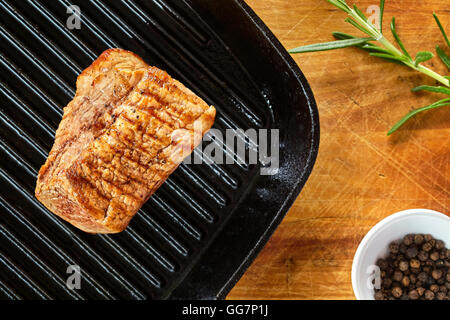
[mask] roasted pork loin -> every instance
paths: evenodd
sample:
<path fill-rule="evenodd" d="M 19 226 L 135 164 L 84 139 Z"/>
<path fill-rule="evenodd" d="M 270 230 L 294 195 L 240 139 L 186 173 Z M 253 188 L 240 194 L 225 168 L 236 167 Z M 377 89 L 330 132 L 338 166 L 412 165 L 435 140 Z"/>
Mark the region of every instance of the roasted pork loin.
<path fill-rule="evenodd" d="M 111 49 L 106 51 L 78 76 L 76 96 L 64 109 L 63 118 L 56 132 L 55 142 L 46 162 L 39 171 L 35 195 L 51 211 L 80 229 L 90 233 L 116 233 L 125 229 L 132 218 L 149 197 L 156 191 L 183 160 L 201 142 L 202 136 L 212 127 L 215 117 L 215 108 L 210 106 L 179 82 L 160 69 L 149 66 L 136 54 L 120 49 Z"/>

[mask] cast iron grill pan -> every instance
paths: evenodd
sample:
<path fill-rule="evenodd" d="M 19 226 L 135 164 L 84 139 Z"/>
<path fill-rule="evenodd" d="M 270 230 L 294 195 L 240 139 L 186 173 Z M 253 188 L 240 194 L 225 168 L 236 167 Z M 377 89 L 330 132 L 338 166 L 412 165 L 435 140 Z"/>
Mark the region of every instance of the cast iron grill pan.
<path fill-rule="evenodd" d="M 268 239 L 301 190 L 312 168 L 317 153 L 319 138 L 318 116 L 313 97 L 306 81 L 296 65 L 266 27 L 243 2 L 237 0 L 223 1 L 191 0 L 167 1 L 163 0 L 79 1 L 0 0 L 0 270 L 0 297 L 6 299 L 223 299 Z M 215 107 L 218 112 L 214 128 L 223 131 L 234 128 L 280 129 L 280 170 L 275 176 L 260 176 L 260 165 L 182 164 L 142 208 L 124 232 L 116 235 L 91 235 L 81 232 L 48 211 L 33 197 L 37 174 L 53 144 L 55 131 L 62 117 L 62 108 L 74 97 L 76 76 L 104 50 L 113 47 L 120 47 L 137 53 L 148 63 L 165 70 Z M 67 269 L 71 265 L 79 265 L 81 269 L 81 290 L 71 290 L 66 287 Z M 69 30 L 66 26 L 69 5 L 79 5 L 82 14 L 81 29 Z M 224 148 L 223 153 L 234 156 L 234 151 Z"/>

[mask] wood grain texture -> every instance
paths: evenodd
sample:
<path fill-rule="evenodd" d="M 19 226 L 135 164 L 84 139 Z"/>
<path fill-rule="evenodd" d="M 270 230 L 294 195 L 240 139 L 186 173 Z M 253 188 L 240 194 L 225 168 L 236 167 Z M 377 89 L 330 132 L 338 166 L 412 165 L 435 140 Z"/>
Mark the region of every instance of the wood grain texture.
<path fill-rule="evenodd" d="M 450 149 L 450 107 L 443 108 L 420 115 L 394 136 L 387 137 L 386 133 L 394 123 L 414 107 L 419 107 L 435 101 L 440 95 L 411 93 L 410 88 L 422 84 L 434 84 L 431 80 L 407 68 L 379 60 L 353 48 L 293 56 L 310 83 L 319 108 L 321 125 L 321 141 L 319 155 L 313 172 L 301 194 L 266 246 L 229 295 L 227 299 L 354 299 L 351 284 L 351 263 L 358 244 L 370 228 L 383 218 L 399 210 L 421 207 L 437 210 L 449 214 L 450 202 Z M 343 22 L 345 15 L 324 0 L 246 0 L 286 48 L 318 42 L 332 41 L 331 32 L 338 31 L 357 34 L 350 25 Z M 450 31 L 450 15 L 448 0 L 387 0 L 386 4 L 384 29 L 388 31 L 390 18 L 395 15 L 400 36 L 412 55 L 423 50 L 433 51 L 436 44 L 445 45 L 432 16 L 433 10 L 437 13 L 446 30 Z M 427 64 L 441 73 L 449 72 L 437 58 Z M 358 0 L 358 6 L 365 11 L 369 6 L 378 4 L 378 0 Z"/>

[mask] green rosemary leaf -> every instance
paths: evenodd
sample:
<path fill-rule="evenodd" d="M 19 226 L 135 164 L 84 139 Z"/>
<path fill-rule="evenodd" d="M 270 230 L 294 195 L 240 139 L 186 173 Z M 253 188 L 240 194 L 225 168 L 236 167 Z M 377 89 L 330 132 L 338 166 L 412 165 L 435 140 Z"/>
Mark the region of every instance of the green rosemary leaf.
<path fill-rule="evenodd" d="M 332 34 L 335 38 L 340 40 L 351 39 L 358 38 L 356 37 L 345 33 L 339 32 L 332 32 Z"/>
<path fill-rule="evenodd" d="M 383 29 L 382 24 L 383 26 L 383 20 L 384 8 L 385 0 L 380 0 L 380 14 L 379 19 L 380 27 L 380 31 L 381 35 L 383 33 Z"/>
<path fill-rule="evenodd" d="M 400 47 L 405 56 L 407 56 L 411 61 L 412 59 L 411 57 L 405 48 L 396 31 L 395 21 L 395 17 L 392 18 L 391 27 L 391 31 L 396 41 Z"/>
<path fill-rule="evenodd" d="M 361 48 L 369 52 L 375 52 L 389 54 L 391 53 L 387 50 L 383 48 L 370 43 L 367 43 L 363 45 L 362 44 Z"/>
<path fill-rule="evenodd" d="M 450 41 L 439 19 L 435 13 L 433 13 L 433 15 L 439 28 L 440 28 L 441 32 L 443 35 L 446 42 L 449 47 L 450 47 Z"/>
<path fill-rule="evenodd" d="M 446 99 L 444 99 L 432 104 L 412 111 L 405 116 L 390 129 L 387 135 L 389 136 L 390 135 L 396 131 L 402 126 L 409 120 L 413 117 L 419 113 L 429 110 L 446 106 L 450 105 L 450 98 Z"/>
<path fill-rule="evenodd" d="M 396 56 L 394 56 L 390 54 L 380 53 L 372 52 L 368 54 L 371 56 L 372 56 L 389 60 L 391 60 L 402 63 L 405 61 Z"/>
<path fill-rule="evenodd" d="M 357 22 L 350 18 L 346 18 L 345 21 L 346 22 L 350 23 L 352 25 L 361 31 L 369 35 L 371 34 L 370 31 L 366 28 L 357 23 Z"/>
<path fill-rule="evenodd" d="M 300 53 L 309 52 L 322 51 L 331 50 L 349 47 L 353 46 L 357 46 L 366 43 L 367 41 L 374 40 L 371 38 L 357 38 L 353 39 L 341 40 L 329 42 L 302 46 L 289 50 L 289 53 Z"/>
<path fill-rule="evenodd" d="M 371 52 L 377 52 L 389 54 L 391 53 L 387 50 L 383 48 L 368 42 L 367 43 L 360 45 L 358 45 L 358 47 L 366 51 Z M 335 38 L 340 40 L 353 39 L 358 38 L 356 37 L 345 33 L 339 32 L 333 32 L 332 34 Z"/>
<path fill-rule="evenodd" d="M 354 9 L 354 10 L 357 14 L 360 17 L 365 21 L 367 22 L 368 20 L 367 18 L 356 5 L 355 3 L 353 7 Z"/>
<path fill-rule="evenodd" d="M 438 46 L 436 46 L 436 51 L 439 57 L 446 66 L 450 69 L 450 57 Z"/>
<path fill-rule="evenodd" d="M 414 61 L 414 65 L 417 67 L 419 64 L 420 63 L 427 61 L 433 58 L 434 57 L 433 53 L 432 53 L 428 51 L 422 51 L 417 53 Z"/>
<path fill-rule="evenodd" d="M 343 0 L 328 0 L 328 2 L 345 12 L 348 13 L 350 13 L 350 9 L 346 2 Z"/>
<path fill-rule="evenodd" d="M 423 86 L 419 86 L 412 89 L 413 92 L 423 91 L 427 91 L 432 92 L 441 93 L 445 94 L 450 95 L 450 88 L 448 88 L 441 86 L 435 86 L 421 85 Z"/>

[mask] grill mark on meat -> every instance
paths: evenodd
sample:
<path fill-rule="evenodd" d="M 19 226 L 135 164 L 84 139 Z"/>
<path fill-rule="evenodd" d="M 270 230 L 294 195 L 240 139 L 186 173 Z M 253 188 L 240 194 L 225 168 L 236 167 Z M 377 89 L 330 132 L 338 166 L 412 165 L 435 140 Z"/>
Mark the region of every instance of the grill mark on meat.
<path fill-rule="evenodd" d="M 102 178 L 98 171 L 90 167 L 86 167 L 87 173 L 83 170 L 79 171 L 79 175 L 83 181 L 87 184 L 100 196 L 105 199 L 109 203 L 115 198 L 119 196 L 125 196 L 130 198 L 135 201 L 141 201 L 142 199 L 138 197 L 134 196 L 134 194 L 126 191 L 122 188 L 117 185 L 106 180 Z M 102 210 L 106 213 L 106 212 L 109 207 L 109 205 L 101 209 L 94 207 L 91 204 L 91 208 L 95 208 L 97 210 Z M 111 192 L 105 191 L 103 183 L 113 191 Z M 119 207 L 123 210 L 127 209 L 119 204 L 114 205 Z M 117 196 L 113 195 L 117 193 Z M 105 216 L 102 217 L 104 220 Z M 125 183 L 128 184 L 129 182 Z"/>
<path fill-rule="evenodd" d="M 91 170 L 89 175 L 82 175 L 82 177 L 86 183 L 87 183 L 105 199 L 109 201 L 115 196 L 104 189 L 103 183 L 107 184 L 107 186 L 111 188 L 113 192 L 121 195 L 125 195 L 130 197 L 136 200 L 140 200 L 139 198 L 121 188 L 116 184 L 110 182 L 103 178 L 99 175 L 95 173 L 99 171 Z"/>
<path fill-rule="evenodd" d="M 143 98 L 151 98 L 155 100 L 160 106 L 164 107 L 164 110 L 160 110 L 166 112 L 171 116 L 176 116 L 176 118 L 172 117 L 173 121 L 180 117 L 183 113 L 187 113 L 188 109 L 176 108 L 178 107 L 174 104 L 167 101 L 166 101 L 156 93 L 154 88 L 148 88 L 140 91 L 141 95 L 143 95 Z M 160 109 L 161 108 L 149 108 L 153 111 Z M 187 119 L 185 120 L 189 121 L 192 119 Z M 163 88 L 158 88 L 161 89 L 165 89 Z M 181 109 L 181 113 L 179 110 Z"/>
<path fill-rule="evenodd" d="M 173 119 L 176 123 L 179 118 L 184 120 L 181 122 L 191 122 L 195 117 L 194 112 L 188 108 L 184 108 L 181 106 L 176 105 L 178 104 L 166 102 L 169 110 L 166 111 L 171 115 L 174 116 Z M 148 89 L 149 95 L 151 96 L 158 101 L 162 101 L 163 99 L 158 96 L 154 91 L 150 92 L 150 89 Z M 185 98 L 187 96 L 184 94 L 177 88 L 176 90 L 177 94 Z M 174 89 L 169 90 L 168 88 L 169 93 L 170 92 L 176 91 Z M 194 104 L 193 102 L 189 102 L 189 104 Z M 171 87 L 175 87 L 173 84 Z M 183 118 L 183 116 L 186 116 L 186 118 Z"/>
<path fill-rule="evenodd" d="M 155 184 L 153 180 L 156 175 L 159 175 L 165 172 L 162 170 L 156 170 L 154 166 L 156 164 L 160 164 L 163 160 L 165 163 L 168 159 L 162 159 L 158 162 L 153 161 L 151 163 L 150 161 L 151 167 L 145 163 L 140 162 L 142 161 L 136 162 L 135 160 L 125 156 L 123 151 L 119 149 L 115 148 L 113 144 L 108 144 L 114 151 L 116 153 L 120 153 L 120 158 L 128 160 L 126 162 L 135 163 L 137 168 L 129 168 L 132 170 L 127 177 L 136 183 L 140 183 L 141 185 L 145 185 L 150 186 L 150 183 Z M 133 170 L 139 168 L 139 166 L 143 167 L 145 172 L 150 170 L 154 172 L 153 176 L 150 178 L 148 183 L 140 179 L 135 175 Z M 164 147 L 159 150 L 154 158 L 158 159 L 160 154 L 168 148 L 172 146 L 172 143 Z M 112 167 L 110 171 L 115 172 L 119 171 L 123 175 L 124 170 L 120 170 L 120 167 L 117 167 L 110 163 Z M 130 148 L 133 144 L 133 140 L 126 139 L 127 143 L 125 147 L 131 150 Z M 102 174 L 90 174 L 89 176 L 95 177 L 99 179 L 103 179 Z M 117 134 L 117 138 L 125 138 L 123 135 Z M 148 151 L 140 149 L 143 155 Z M 97 169 L 98 165 L 97 163 L 93 167 Z M 105 167 L 101 167 L 104 169 L 109 169 L 111 168 Z M 121 190 L 125 193 L 128 193 L 122 188 Z M 104 160 L 100 156 L 99 158 L 104 162 Z M 127 167 L 122 162 L 123 167 Z M 124 141 L 120 141 L 119 143 L 124 143 Z M 117 184 L 113 184 L 113 185 L 117 186 Z"/>
<path fill-rule="evenodd" d="M 155 109 L 151 109 L 141 108 L 141 110 L 147 112 L 148 114 L 156 119 L 163 124 L 168 126 L 170 129 L 175 130 L 177 129 L 175 128 L 173 123 L 169 122 L 162 118 L 160 116 L 158 113 L 155 113 Z"/>
<path fill-rule="evenodd" d="M 87 210 L 95 214 L 93 215 L 98 217 L 100 210 L 95 207 L 91 204 L 90 197 L 80 196 L 85 194 L 86 184 L 88 189 L 90 186 L 93 192 L 97 193 L 98 198 L 104 199 L 105 201 L 109 200 L 106 198 L 95 189 L 97 188 L 92 188 L 90 182 L 85 179 L 76 171 L 76 166 L 73 166 L 69 169 L 68 169 L 66 174 L 68 178 L 72 183 L 75 190 L 75 194 L 79 196 L 75 196 L 76 200 Z M 100 213 L 103 214 L 105 213 Z"/>
<path fill-rule="evenodd" d="M 108 162 L 101 154 L 94 160 L 97 160 L 101 163 L 93 163 L 94 161 L 90 158 L 86 160 L 88 164 L 95 168 L 99 167 L 99 165 L 101 169 L 106 169 L 112 172 L 113 175 L 120 174 L 125 180 L 130 178 L 137 182 L 141 183 L 142 185 L 146 185 L 147 183 L 146 181 L 141 179 L 136 175 L 136 176 L 129 172 L 127 173 L 126 169 L 134 170 L 126 165 L 121 161 L 119 166 L 116 166 L 113 161 Z M 104 145 L 110 147 L 110 149 L 114 150 L 115 154 L 112 160 L 117 156 L 121 160 L 125 159 L 129 163 L 134 163 L 136 168 L 144 168 L 145 171 L 149 169 L 149 165 L 140 163 L 131 158 L 125 156 L 124 151 L 120 150 L 114 149 L 108 144 Z M 111 168 L 108 167 L 110 164 Z M 103 164 L 103 166 L 100 165 Z"/>
<path fill-rule="evenodd" d="M 160 148 L 157 153 L 150 162 L 142 162 L 140 157 L 139 161 L 135 161 L 135 160 L 125 155 L 125 150 L 131 150 L 129 147 L 133 145 L 133 141 L 127 139 L 127 143 L 124 149 L 117 148 L 112 144 L 106 143 L 111 150 L 113 150 L 115 155 L 119 155 L 119 159 L 126 161 L 120 161 L 120 166 L 115 166 L 112 161 L 108 163 L 106 159 L 100 155 L 98 158 L 107 165 L 109 164 L 112 168 L 110 171 L 119 172 L 123 175 L 126 175 L 125 171 L 129 169 L 127 177 L 143 185 L 148 185 L 148 182 L 141 179 L 140 180 L 138 175 L 133 173 L 137 169 L 143 169 L 143 173 L 137 173 L 143 175 L 152 169 L 155 170 L 155 169 L 151 167 L 155 164 L 155 158 L 157 159 L 159 154 L 164 150 L 164 148 Z M 150 156 L 146 150 L 139 149 L 143 155 L 144 154 L 150 158 Z M 116 136 L 110 135 L 110 137 L 120 138 L 122 136 L 118 134 Z M 118 143 L 124 144 L 124 141 L 115 141 Z M 135 164 L 135 166 L 129 167 L 128 164 Z M 149 179 L 151 180 L 154 177 L 156 173 Z M 106 167 L 102 168 L 106 168 L 111 169 L 107 167 Z M 95 163 L 95 168 L 97 165 Z"/>
<path fill-rule="evenodd" d="M 82 133 L 83 132 L 92 128 L 93 127 L 98 130 L 97 136 L 101 134 L 101 130 L 105 128 L 107 124 L 102 128 L 96 120 L 93 125 L 88 125 L 84 123 L 82 125 L 79 132 L 63 142 L 63 144 L 59 147 L 57 151 L 59 152 L 54 162 L 51 162 L 51 165 L 44 171 L 52 174 L 55 169 L 58 168 L 62 157 L 67 149 L 70 148 L 74 141 L 77 141 Z M 73 113 L 79 110 L 88 102 L 92 101 L 91 97 L 87 96 L 88 97 L 83 97 L 83 101 L 77 109 L 71 112 L 69 112 L 63 116 L 63 120 L 69 117 L 71 113 Z M 118 100 L 119 102 L 127 98 L 129 93 L 132 91 L 137 84 L 134 86 L 130 87 L 124 95 Z M 104 115 L 104 113 L 97 114 L 97 119 Z M 115 104 L 115 101 L 112 101 L 111 104 Z M 97 94 L 100 96 L 100 93 Z M 45 176 L 42 177 L 45 178 Z"/>
<path fill-rule="evenodd" d="M 141 179 L 136 176 L 131 174 L 127 174 L 124 170 L 110 170 L 113 169 L 118 169 L 117 167 L 109 168 L 106 163 L 102 161 L 96 168 L 99 169 L 94 171 L 93 176 L 99 177 L 98 178 L 118 186 L 119 185 L 126 184 L 130 185 L 134 183 L 139 185 L 132 187 L 146 186 L 148 185 L 148 181 Z M 106 178 L 100 173 L 105 171 L 109 171 L 107 172 L 111 174 L 111 178 Z M 117 182 L 116 176 L 119 176 L 119 180 L 126 182 Z"/>
<path fill-rule="evenodd" d="M 137 107 L 138 103 L 142 103 L 145 98 L 143 96 L 139 102 L 131 102 L 131 105 L 135 106 L 138 110 L 142 112 L 146 112 L 148 115 L 152 116 L 160 122 L 165 124 L 172 129 L 176 130 L 175 123 L 168 121 L 161 116 L 165 114 L 166 114 L 173 120 L 169 113 L 164 110 L 161 109 L 160 106 L 150 107 L 143 106 Z"/>
<path fill-rule="evenodd" d="M 167 88 L 168 92 L 173 94 L 172 90 L 177 92 L 177 94 L 181 95 L 182 100 L 187 101 L 193 104 L 195 104 L 202 100 L 199 99 L 199 98 L 193 95 L 188 96 L 188 95 L 181 91 L 179 87 L 173 83 L 177 83 L 177 81 L 169 82 L 169 78 L 168 74 L 154 67 L 149 67 L 149 73 L 153 76 L 147 80 L 151 82 L 158 84 L 160 87 Z M 160 78 L 162 77 L 163 79 Z"/>
<path fill-rule="evenodd" d="M 134 144 L 135 141 L 131 139 L 126 138 L 125 136 L 120 134 L 121 133 L 116 130 L 114 130 L 115 135 L 110 135 L 111 138 L 116 138 L 115 142 L 116 141 L 124 147 L 124 150 L 122 150 L 117 148 L 112 144 L 107 143 L 111 148 L 115 150 L 116 153 L 123 153 L 126 149 L 130 150 L 133 149 L 141 153 L 142 154 L 148 155 L 146 150 L 142 149 L 139 145 Z M 149 167 L 147 163 L 143 162 L 136 162 L 136 166 L 142 166 L 145 170 L 149 169 Z M 128 159 L 132 162 L 135 162 L 130 158 Z"/>
<path fill-rule="evenodd" d="M 133 198 L 138 199 L 128 192 L 126 192 L 124 188 L 103 178 L 100 172 L 99 174 L 98 164 L 93 164 L 92 161 L 87 161 L 87 164 L 91 165 L 89 169 L 90 170 L 89 174 L 85 174 L 85 179 L 90 182 L 92 187 L 99 189 L 98 184 L 91 181 L 95 178 L 99 180 L 104 181 L 112 186 L 114 186 L 121 190 L 121 193 L 132 196 Z M 126 146 L 124 147 L 129 150 L 132 148 L 139 150 L 143 154 L 148 155 L 147 150 L 142 149 L 137 145 L 134 144 L 135 140 L 129 139 L 124 135 L 120 134 L 120 131 L 112 130 L 117 134 L 108 136 L 118 138 L 118 142 Z M 149 171 L 150 167 L 147 163 L 141 161 L 137 162 L 130 158 L 125 156 L 123 151 L 112 144 L 107 144 L 112 150 L 113 148 L 115 154 L 120 153 L 120 159 L 126 159 L 126 162 L 135 163 L 138 170 L 139 166 L 144 168 L 144 172 Z M 126 179 L 130 179 L 134 182 L 146 186 L 151 184 L 140 179 L 130 171 L 126 178 Z M 118 167 L 110 163 L 112 168 L 105 166 L 101 167 L 102 169 L 106 169 L 112 172 L 120 172 L 124 176 L 124 170 L 122 170 Z M 103 190 L 98 190 L 108 199 L 112 199 L 112 196 Z M 152 180 L 155 176 L 163 171 L 152 169 L 155 172 L 149 182 L 153 182 Z M 159 154 L 165 150 L 170 144 L 159 150 L 156 156 L 158 159 Z M 125 115 L 121 113 L 120 117 L 125 117 Z M 121 162 L 122 166 L 126 168 L 123 162 Z M 136 124 L 133 120 L 129 122 Z M 135 168 L 129 168 L 130 170 L 134 170 Z M 101 159 L 105 161 L 100 157 L 97 158 Z M 92 160 L 90 156 L 89 160 Z"/>
<path fill-rule="evenodd" d="M 172 118 L 175 121 L 182 118 L 182 115 L 186 114 L 190 116 L 185 120 L 186 122 L 190 121 L 194 118 L 193 113 L 188 114 L 190 110 L 186 108 L 183 109 L 182 107 L 178 108 L 176 104 L 167 101 L 155 91 L 159 90 L 166 90 L 170 93 L 174 93 L 179 96 L 185 101 L 189 102 L 189 104 L 195 104 L 195 99 L 189 99 L 187 95 L 180 90 L 176 85 L 164 83 L 163 85 L 157 82 L 148 85 L 148 88 L 140 89 L 140 93 L 145 96 L 151 97 L 160 105 L 169 110 L 167 112 L 172 116 L 177 116 Z M 160 86 L 155 88 L 155 84 L 157 84 Z M 155 107 L 151 109 L 156 109 Z M 179 111 L 181 108 L 181 112 Z"/>

